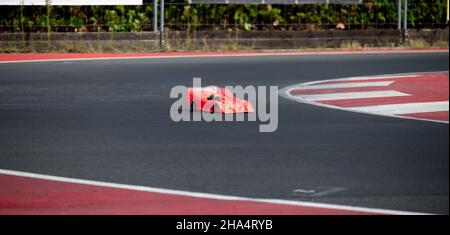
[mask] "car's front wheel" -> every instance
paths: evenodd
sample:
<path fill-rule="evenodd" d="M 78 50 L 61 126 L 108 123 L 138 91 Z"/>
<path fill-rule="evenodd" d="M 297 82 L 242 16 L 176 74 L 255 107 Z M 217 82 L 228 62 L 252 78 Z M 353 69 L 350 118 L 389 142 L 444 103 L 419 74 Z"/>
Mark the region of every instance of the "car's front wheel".
<path fill-rule="evenodd" d="M 196 108 L 195 103 L 193 100 L 190 105 L 190 112 L 196 111 L 195 110 L 195 106 Z"/>
<path fill-rule="evenodd" d="M 216 106 L 217 105 L 213 105 L 210 111 L 210 113 L 214 113 L 219 110 Z"/>

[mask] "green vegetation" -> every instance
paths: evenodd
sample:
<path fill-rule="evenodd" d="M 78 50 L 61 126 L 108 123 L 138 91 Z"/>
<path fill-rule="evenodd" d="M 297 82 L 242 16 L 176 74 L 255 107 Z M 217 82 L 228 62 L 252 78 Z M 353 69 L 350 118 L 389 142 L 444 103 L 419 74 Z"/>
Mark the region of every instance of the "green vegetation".
<path fill-rule="evenodd" d="M 338 23 L 346 29 L 363 28 L 395 28 L 397 21 L 397 6 L 395 0 L 372 0 L 360 5 L 232 5 L 218 5 L 208 4 L 190 5 L 183 1 L 172 1 L 167 2 L 165 9 L 165 22 L 168 30 L 186 30 L 190 31 L 203 30 L 233 30 L 237 29 L 246 31 L 257 30 L 299 30 L 306 29 L 310 30 L 335 28 Z M 151 1 L 141 6 L 34 6 L 0 7 L 0 32 L 122 32 L 126 31 L 135 32 L 152 30 L 152 19 L 153 5 Z M 408 13 L 408 22 L 411 27 L 419 28 L 430 27 L 442 27 L 446 25 L 445 12 L 446 0 L 409 0 Z"/>

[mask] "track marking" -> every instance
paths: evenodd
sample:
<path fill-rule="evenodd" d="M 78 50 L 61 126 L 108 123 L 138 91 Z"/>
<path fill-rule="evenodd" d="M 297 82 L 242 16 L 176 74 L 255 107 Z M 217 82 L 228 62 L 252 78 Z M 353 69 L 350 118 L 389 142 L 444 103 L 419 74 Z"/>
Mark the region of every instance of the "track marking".
<path fill-rule="evenodd" d="M 294 193 L 298 193 L 305 194 L 300 196 L 316 197 L 320 197 L 335 193 L 345 190 L 346 190 L 346 188 L 340 187 L 318 187 L 316 190 L 312 189 L 311 190 L 297 189 L 294 190 Z"/>
<path fill-rule="evenodd" d="M 321 191 L 320 191 L 313 195 L 313 196 L 318 197 L 319 197 L 335 193 L 345 190 L 346 190 L 346 188 L 340 187 L 331 187 L 327 188 L 322 188 L 325 190 Z"/>
<path fill-rule="evenodd" d="M 302 103 L 328 108 L 353 112 L 383 116 L 400 118 L 424 121 L 428 121 L 440 123 L 444 123 L 448 124 L 450 122 L 447 120 L 441 120 L 437 118 L 427 118 L 432 115 L 427 115 L 402 114 L 376 113 L 368 112 L 363 109 L 358 110 L 357 107 L 343 107 L 326 103 L 324 99 L 324 103 L 312 101 L 300 98 L 298 95 L 291 94 L 291 91 L 294 91 L 300 88 L 304 90 L 308 90 L 307 87 L 310 86 L 317 86 L 319 83 L 324 85 L 327 83 L 333 84 L 341 82 L 347 82 L 367 80 L 386 79 L 398 79 L 398 81 L 402 81 L 402 79 L 415 78 L 426 75 L 432 76 L 435 74 L 446 73 L 448 77 L 448 71 L 434 71 L 432 72 L 417 72 L 397 74 L 373 75 L 368 76 L 348 77 L 343 78 L 322 80 L 318 81 L 314 81 L 298 84 L 296 84 L 283 88 L 279 90 L 279 95 L 285 98 L 296 101 Z M 427 112 L 430 114 L 438 113 L 442 116 L 441 112 Z M 448 103 L 448 92 L 446 98 Z M 416 113 L 420 114 L 420 110 Z M 440 109 L 439 107 L 434 109 Z M 445 111 L 448 112 L 448 109 Z"/>
<path fill-rule="evenodd" d="M 347 108 L 348 110 L 353 111 L 365 112 L 376 113 L 384 115 L 395 115 L 404 114 L 419 113 L 434 112 L 449 111 L 449 101 L 442 101 L 440 102 L 434 102 L 412 103 L 394 104 L 386 105 L 364 106 L 363 107 Z"/>
<path fill-rule="evenodd" d="M 348 88 L 367 87 L 382 87 L 391 85 L 394 81 L 383 81 L 379 82 L 370 82 L 350 83 L 346 83 L 330 84 L 316 85 L 297 87 L 293 89 L 295 90 L 301 90 L 320 89 L 325 89 L 344 88 Z"/>
<path fill-rule="evenodd" d="M 297 206 L 335 210 L 339 210 L 351 212 L 357 212 L 379 214 L 406 215 L 422 215 L 426 213 L 421 213 L 405 211 L 392 210 L 361 207 L 339 205 L 331 204 L 307 202 L 296 201 L 276 199 L 262 199 L 242 197 L 203 193 L 186 191 L 166 189 L 151 187 L 131 185 L 96 181 L 79 179 L 32 173 L 10 170 L 0 169 L 0 174 L 40 179 L 51 181 L 88 185 L 120 189 L 124 189 L 147 192 L 166 194 L 199 198 L 232 201 L 239 201 L 256 202 L 273 204 Z"/>
<path fill-rule="evenodd" d="M 390 75 L 383 75 L 379 76 L 375 75 L 374 76 L 370 76 L 364 77 L 366 76 L 358 77 L 353 77 L 341 79 L 338 80 L 343 81 L 350 81 L 369 80 L 383 79 L 398 78 L 417 77 L 420 75 L 407 73 L 406 74 L 402 74 L 394 75 L 396 74 Z M 435 73 L 433 72 L 429 72 L 430 73 Z M 425 72 L 425 73 L 429 73 L 427 72 Z"/>
<path fill-rule="evenodd" d="M 294 96 L 298 98 L 309 102 L 314 101 L 336 100 L 351 99 L 372 98 L 387 97 L 408 96 L 409 94 L 391 90 L 387 90 L 389 91 L 378 91 L 356 92 L 350 92 L 334 93 L 324 94 L 302 95 L 296 95 Z"/>
<path fill-rule="evenodd" d="M 294 193 L 299 193 L 312 194 L 316 192 L 315 190 L 308 190 L 300 189 L 296 189 L 295 188 Z"/>

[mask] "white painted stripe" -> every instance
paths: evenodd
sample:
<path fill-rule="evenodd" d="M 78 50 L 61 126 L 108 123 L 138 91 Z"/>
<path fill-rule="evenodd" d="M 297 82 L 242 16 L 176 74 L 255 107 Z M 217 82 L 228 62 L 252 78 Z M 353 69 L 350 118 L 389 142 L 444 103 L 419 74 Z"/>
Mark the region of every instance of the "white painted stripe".
<path fill-rule="evenodd" d="M 275 204 L 297 206 L 319 208 L 360 212 L 370 213 L 404 215 L 420 215 L 425 213 L 420 213 L 404 211 L 380 209 L 339 205 L 331 204 L 307 202 L 273 199 L 261 199 L 241 197 L 202 193 L 176 190 L 164 189 L 151 187 L 130 185 L 95 181 L 55 176 L 17 171 L 0 169 L 0 174 L 10 175 L 55 181 L 88 185 L 124 189 L 148 192 L 192 197 L 219 200 L 245 201 L 266 203 Z"/>
<path fill-rule="evenodd" d="M 291 90 L 295 88 L 296 87 L 306 86 L 318 84 L 326 82 L 331 82 L 350 81 L 369 80 L 398 78 L 413 77 L 417 77 L 421 75 L 433 74 L 440 73 L 448 73 L 448 71 L 433 71 L 431 72 L 415 72 L 407 73 L 395 74 L 373 75 L 365 76 L 353 77 L 349 77 L 330 79 L 315 81 L 311 81 L 309 82 L 292 85 L 282 89 L 285 90 Z"/>
<path fill-rule="evenodd" d="M 394 75 L 376 76 L 359 77 L 355 77 L 344 79 L 340 80 L 342 81 L 351 81 L 368 80 L 386 79 L 397 78 L 406 78 L 417 77 L 420 75 L 414 74 L 411 74 L 407 75 Z"/>
<path fill-rule="evenodd" d="M 449 101 L 441 101 L 439 102 L 431 102 L 411 103 L 395 104 L 370 106 L 358 107 L 347 108 L 348 110 L 353 111 L 366 112 L 387 115 L 411 114 L 413 113 L 436 112 L 445 111 L 449 111 Z"/>
<path fill-rule="evenodd" d="M 294 88 L 294 90 L 301 90 L 320 89 L 325 89 L 346 88 L 351 88 L 372 87 L 383 87 L 388 86 L 394 82 L 395 81 L 382 81 L 380 82 L 363 82 L 345 83 L 325 84 L 314 85 L 297 87 L 298 88 Z"/>
<path fill-rule="evenodd" d="M 333 100 L 352 99 L 373 98 L 392 97 L 405 96 L 409 96 L 409 94 L 404 93 L 392 90 L 389 90 L 385 91 L 378 91 L 356 92 L 348 92 L 338 93 L 322 94 L 300 95 L 294 95 L 295 97 L 308 101 L 318 101 Z"/>

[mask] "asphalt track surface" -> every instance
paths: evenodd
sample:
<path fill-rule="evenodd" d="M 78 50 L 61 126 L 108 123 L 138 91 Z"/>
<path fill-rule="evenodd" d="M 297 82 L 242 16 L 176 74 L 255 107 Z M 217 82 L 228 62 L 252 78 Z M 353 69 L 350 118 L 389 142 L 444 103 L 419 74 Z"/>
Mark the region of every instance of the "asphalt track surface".
<path fill-rule="evenodd" d="M 449 132 L 448 124 L 395 118 L 348 112 L 307 105 L 279 97 L 279 127 L 275 133 L 258 133 L 259 122 L 173 122 L 168 114 L 174 99 L 169 98 L 170 89 L 177 85 L 191 86 L 193 77 L 201 77 L 203 85 L 266 85 L 276 85 L 281 88 L 298 83 L 343 77 L 448 70 L 449 56 L 447 52 L 429 53 L 259 56 L 235 57 L 141 59 L 41 62 L 0 64 L 0 169 L 13 170 L 84 179 L 237 196 L 319 202 L 376 208 L 449 214 Z M 319 195 L 301 194 L 295 189 L 322 191 Z"/>

